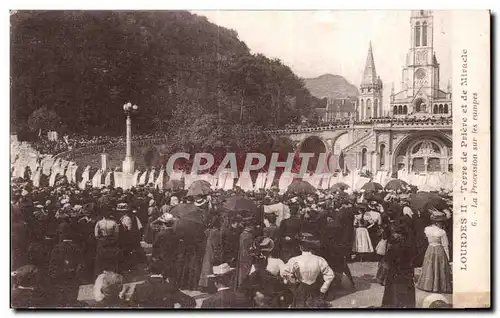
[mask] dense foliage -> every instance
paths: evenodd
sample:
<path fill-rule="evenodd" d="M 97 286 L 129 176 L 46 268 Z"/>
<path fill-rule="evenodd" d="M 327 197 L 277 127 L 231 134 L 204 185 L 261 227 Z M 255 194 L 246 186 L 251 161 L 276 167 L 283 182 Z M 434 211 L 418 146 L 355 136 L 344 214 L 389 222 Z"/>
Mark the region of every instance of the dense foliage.
<path fill-rule="evenodd" d="M 135 132 L 165 131 L 173 137 L 169 150 L 205 150 L 216 149 L 248 151 L 269 143 L 263 132 L 268 128 L 299 122 L 302 116 L 308 116 L 317 100 L 311 96 L 301 80 L 290 69 L 278 60 L 252 54 L 244 43 L 239 40 L 236 32 L 210 23 L 206 18 L 183 11 L 19 11 L 11 16 L 11 114 L 13 125 L 19 132 L 27 128 L 28 118 L 39 109 L 43 108 L 56 114 L 71 133 L 81 133 L 115 135 L 122 134 L 125 129 L 122 105 L 128 101 L 138 104 L 141 110 L 133 122 Z"/>

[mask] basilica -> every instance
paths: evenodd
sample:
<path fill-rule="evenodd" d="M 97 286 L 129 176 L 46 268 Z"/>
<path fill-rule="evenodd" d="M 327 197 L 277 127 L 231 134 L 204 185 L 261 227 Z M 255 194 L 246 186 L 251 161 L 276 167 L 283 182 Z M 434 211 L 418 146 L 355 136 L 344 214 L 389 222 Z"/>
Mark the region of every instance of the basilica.
<path fill-rule="evenodd" d="M 411 42 L 402 71 L 401 85 L 397 92 L 393 86 L 388 100 L 384 100 L 383 91 L 383 80 L 378 76 L 373 52 L 377 43 L 370 44 L 357 100 L 349 124 L 326 124 L 320 127 L 309 127 L 278 132 L 291 140 L 295 151 L 302 152 L 310 151 L 314 148 L 319 153 L 323 152 L 328 154 L 329 171 L 366 171 L 373 175 L 382 175 L 394 177 L 409 175 L 415 176 L 446 175 L 450 176 L 453 168 L 452 159 L 452 102 L 450 85 L 444 90 L 440 88 L 440 66 L 434 50 L 433 15 L 429 10 L 415 10 L 411 12 L 409 33 Z"/>

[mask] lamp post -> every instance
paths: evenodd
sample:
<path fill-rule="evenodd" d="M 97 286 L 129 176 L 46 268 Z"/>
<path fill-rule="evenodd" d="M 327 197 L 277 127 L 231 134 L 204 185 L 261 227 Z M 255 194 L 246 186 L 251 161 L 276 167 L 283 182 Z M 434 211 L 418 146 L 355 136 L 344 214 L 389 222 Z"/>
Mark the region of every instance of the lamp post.
<path fill-rule="evenodd" d="M 136 105 L 133 105 L 129 102 L 122 106 L 126 116 L 126 156 L 123 162 L 123 172 L 131 175 L 134 171 L 134 162 L 132 158 L 131 143 L 131 134 L 132 136 L 131 127 L 131 117 L 132 113 L 136 112 L 140 108 Z"/>

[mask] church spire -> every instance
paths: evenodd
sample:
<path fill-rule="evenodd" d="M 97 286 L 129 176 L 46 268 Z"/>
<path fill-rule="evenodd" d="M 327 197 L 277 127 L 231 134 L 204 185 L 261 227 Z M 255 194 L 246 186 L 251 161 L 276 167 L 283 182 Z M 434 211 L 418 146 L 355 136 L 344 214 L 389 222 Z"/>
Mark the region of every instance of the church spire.
<path fill-rule="evenodd" d="M 369 46 L 368 53 L 363 74 L 361 85 L 376 85 L 377 83 L 377 76 L 376 71 L 373 54 L 371 41 L 370 40 Z"/>

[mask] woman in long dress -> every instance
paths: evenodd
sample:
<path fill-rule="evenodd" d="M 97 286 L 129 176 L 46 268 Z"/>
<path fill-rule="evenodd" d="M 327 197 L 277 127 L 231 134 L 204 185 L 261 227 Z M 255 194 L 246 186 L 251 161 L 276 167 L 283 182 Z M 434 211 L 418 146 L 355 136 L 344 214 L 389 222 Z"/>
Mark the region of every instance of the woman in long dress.
<path fill-rule="evenodd" d="M 359 255 L 362 259 L 362 255 L 372 253 L 374 252 L 373 246 L 370 238 L 369 233 L 366 227 L 368 222 L 364 220 L 364 213 L 360 212 L 359 214 L 355 215 L 354 221 L 355 233 L 355 237 L 352 251 Z"/>
<path fill-rule="evenodd" d="M 425 228 L 425 234 L 428 238 L 429 244 L 425 254 L 421 274 L 418 280 L 416 287 L 421 290 L 436 293 L 452 293 L 452 276 L 451 268 L 449 264 L 449 257 L 448 240 L 446 232 L 444 229 L 444 221 L 446 221 L 446 215 L 443 213 L 435 213 L 430 216 L 433 224 Z"/>
<path fill-rule="evenodd" d="M 392 224 L 390 227 L 390 233 L 388 241 L 387 251 L 385 257 L 387 269 L 387 275 L 385 281 L 385 285 L 382 303 L 382 308 L 415 308 L 416 303 L 416 299 L 414 279 L 414 271 L 413 264 L 415 255 L 411 243 L 408 239 L 408 235 L 409 229 L 404 223 Z"/>

